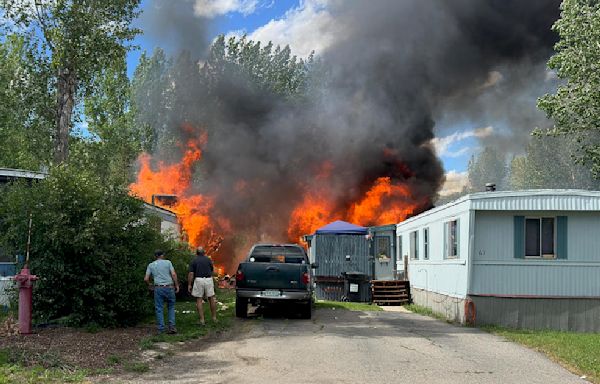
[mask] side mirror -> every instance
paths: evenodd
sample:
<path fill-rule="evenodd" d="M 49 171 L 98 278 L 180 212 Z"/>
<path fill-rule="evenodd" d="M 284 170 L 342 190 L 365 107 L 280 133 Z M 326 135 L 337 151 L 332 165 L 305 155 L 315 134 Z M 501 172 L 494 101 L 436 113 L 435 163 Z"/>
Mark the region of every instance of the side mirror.
<path fill-rule="evenodd" d="M 315 262 L 316 263 L 312 263 L 311 265 L 311 269 L 317 269 L 319 266 L 319 264 Z"/>

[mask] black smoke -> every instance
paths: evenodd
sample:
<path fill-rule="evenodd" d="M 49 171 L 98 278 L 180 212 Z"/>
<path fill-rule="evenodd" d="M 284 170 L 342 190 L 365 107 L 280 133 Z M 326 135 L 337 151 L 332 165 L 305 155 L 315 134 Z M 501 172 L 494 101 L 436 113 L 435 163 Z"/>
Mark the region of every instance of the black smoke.
<path fill-rule="evenodd" d="M 327 80 L 313 87 L 305 98 L 288 100 L 264 89 L 258 89 L 240 78 L 224 76 L 217 84 L 210 84 L 210 99 L 204 85 L 185 93 L 185 109 L 178 108 L 170 129 L 175 136 L 182 136 L 181 123 L 188 122 L 209 132 L 209 142 L 199 172 L 197 190 L 216 197 L 215 213 L 230 220 L 236 239 L 231 240 L 230 248 L 258 240 L 286 241 L 290 212 L 307 191 L 326 189 L 340 210 L 348 209 L 380 176 L 389 176 L 395 182 L 409 185 L 415 199 L 419 201 L 418 211 L 431 207 L 444 180 L 443 168 L 430 143 L 436 132 L 436 117 L 449 115 L 452 119 L 503 118 L 509 125 L 516 120 L 514 130 L 527 135 L 539 117 L 527 118 L 536 111 L 517 111 L 511 95 L 526 93 L 533 79 L 541 81 L 537 71 L 542 71 L 557 38 L 550 28 L 559 15 L 559 0 L 379 0 L 375 1 L 331 1 L 329 6 L 338 34 L 333 44 L 317 56 L 328 72 Z M 158 25 L 178 29 L 170 36 L 182 36 L 181 45 L 197 49 L 200 41 L 207 41 L 203 32 L 207 28 L 200 19 L 190 28 L 188 12 L 182 23 L 177 19 L 182 11 L 159 13 L 148 29 Z M 326 179 L 315 177 L 325 161 L 333 165 L 333 173 Z M 493 71 L 503 74 L 499 84 L 487 84 Z M 365 222 L 360 225 L 390 224 Z"/>

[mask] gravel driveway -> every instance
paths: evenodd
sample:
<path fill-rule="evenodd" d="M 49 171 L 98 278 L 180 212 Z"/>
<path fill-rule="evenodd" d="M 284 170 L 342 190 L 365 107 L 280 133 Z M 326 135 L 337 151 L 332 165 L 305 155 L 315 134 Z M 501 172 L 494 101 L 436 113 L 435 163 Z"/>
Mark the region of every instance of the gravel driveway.
<path fill-rule="evenodd" d="M 143 383 L 242 383 L 246 384 L 285 383 L 527 383 L 553 384 L 583 383 L 585 382 L 549 360 L 541 354 L 476 329 L 460 327 L 411 313 L 393 312 L 356 312 L 340 310 L 322 309 L 316 311 L 312 320 L 271 318 L 240 321 L 235 331 L 225 339 L 211 342 L 199 341 L 186 345 L 184 350 L 152 367 L 152 371 L 142 377 L 130 378 L 130 382 Z"/>

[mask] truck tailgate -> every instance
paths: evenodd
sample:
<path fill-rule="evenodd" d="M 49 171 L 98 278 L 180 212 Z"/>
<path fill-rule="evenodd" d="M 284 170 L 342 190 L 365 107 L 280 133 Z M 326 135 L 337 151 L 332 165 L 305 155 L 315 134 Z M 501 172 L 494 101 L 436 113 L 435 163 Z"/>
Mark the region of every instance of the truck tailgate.
<path fill-rule="evenodd" d="M 307 285 L 303 283 L 303 274 L 308 272 L 308 265 L 303 264 L 270 263 L 250 262 L 240 263 L 239 269 L 244 273 L 244 279 L 237 284 L 238 288 L 258 289 L 307 290 Z"/>

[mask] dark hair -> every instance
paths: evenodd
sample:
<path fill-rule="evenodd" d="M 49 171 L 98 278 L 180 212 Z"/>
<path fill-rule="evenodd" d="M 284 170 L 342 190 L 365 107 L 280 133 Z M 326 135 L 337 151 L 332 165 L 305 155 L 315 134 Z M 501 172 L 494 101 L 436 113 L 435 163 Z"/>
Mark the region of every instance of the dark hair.
<path fill-rule="evenodd" d="M 154 256 L 158 258 L 159 257 L 164 255 L 164 252 L 161 250 L 157 250 L 154 252 Z"/>
<path fill-rule="evenodd" d="M 205 251 L 203 247 L 198 247 L 196 250 L 196 255 L 199 256 L 205 256 Z"/>

